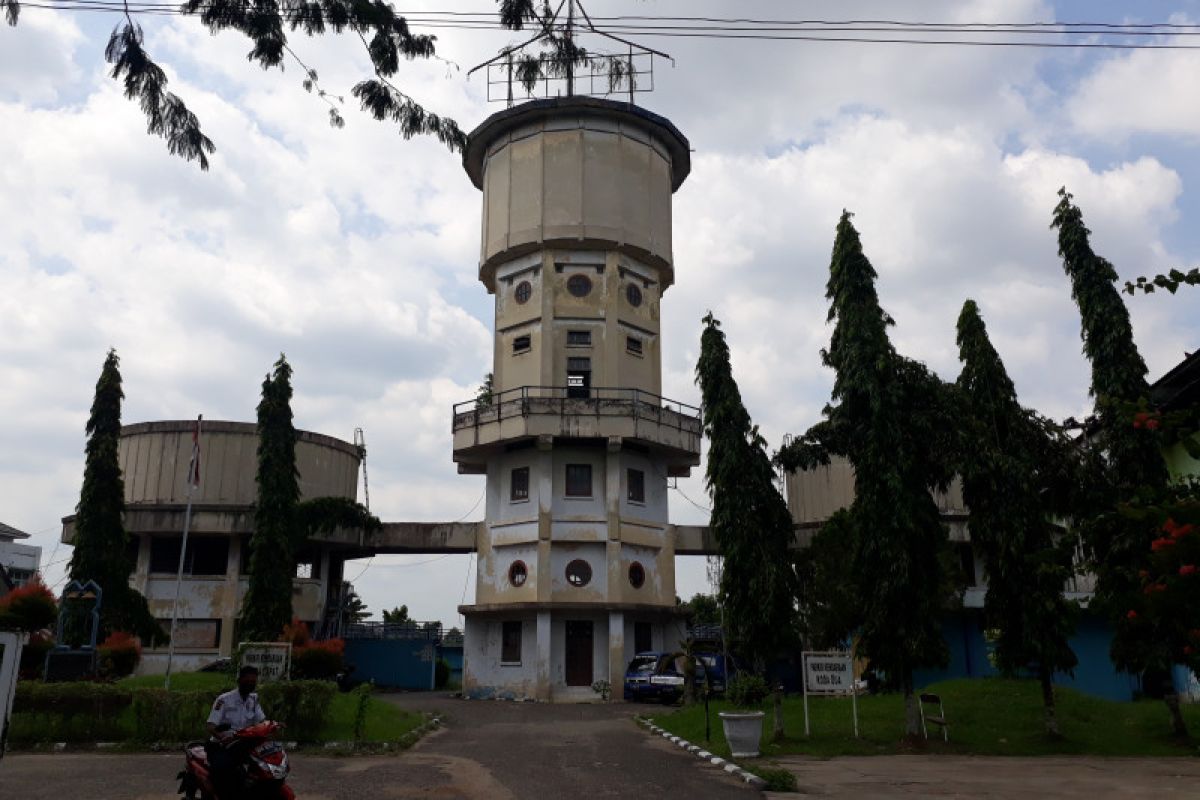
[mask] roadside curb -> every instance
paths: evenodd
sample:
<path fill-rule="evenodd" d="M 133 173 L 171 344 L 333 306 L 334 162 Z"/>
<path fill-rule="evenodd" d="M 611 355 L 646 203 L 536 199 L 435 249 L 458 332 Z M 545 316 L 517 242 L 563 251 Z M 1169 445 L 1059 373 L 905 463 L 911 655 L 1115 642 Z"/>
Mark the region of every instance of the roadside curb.
<path fill-rule="evenodd" d="M 297 741 L 284 741 L 284 747 L 290 752 L 300 752 L 310 754 L 345 755 L 358 754 L 367 755 L 402 751 L 414 745 L 422 738 L 437 729 L 443 723 L 440 717 L 432 716 L 425 722 L 394 741 L 373 742 L 333 741 L 301 746 Z M 7 746 L 5 754 L 47 754 L 94 752 L 107 752 L 124 754 L 135 753 L 166 753 L 184 750 L 186 742 L 158 742 L 146 744 L 127 742 L 108 742 L 80 743 L 54 742 L 19 747 Z"/>
<path fill-rule="evenodd" d="M 650 732 L 661 736 L 671 743 L 676 745 L 687 752 L 735 777 L 742 779 L 745 783 L 755 786 L 761 789 L 765 787 L 766 781 L 757 775 L 732 762 L 714 755 L 710 752 L 675 735 L 656 725 L 646 718 L 637 716 L 636 721 Z"/>

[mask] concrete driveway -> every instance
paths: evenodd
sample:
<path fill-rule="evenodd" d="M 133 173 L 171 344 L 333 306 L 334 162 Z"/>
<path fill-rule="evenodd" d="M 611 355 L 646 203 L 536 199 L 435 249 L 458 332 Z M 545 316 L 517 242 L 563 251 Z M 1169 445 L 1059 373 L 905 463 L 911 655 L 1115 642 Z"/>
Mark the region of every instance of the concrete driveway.
<path fill-rule="evenodd" d="M 441 711 L 446 724 L 408 751 L 396 756 L 339 758 L 300 754 L 294 755 L 292 785 L 303 800 L 371 800 L 375 798 L 459 798 L 499 800 L 510 798 L 550 798 L 664 796 L 747 800 L 762 794 L 664 741 L 647 735 L 630 719 L 640 708 L 621 704 L 572 706 L 454 700 L 442 695 L 382 695 L 379 699 L 416 711 Z M 176 796 L 174 777 L 182 762 L 182 755 L 120 755 L 75 753 L 48 755 L 9 754 L 0 763 L 0 799 L 60 800 L 85 797 L 91 800 L 165 800 Z"/>

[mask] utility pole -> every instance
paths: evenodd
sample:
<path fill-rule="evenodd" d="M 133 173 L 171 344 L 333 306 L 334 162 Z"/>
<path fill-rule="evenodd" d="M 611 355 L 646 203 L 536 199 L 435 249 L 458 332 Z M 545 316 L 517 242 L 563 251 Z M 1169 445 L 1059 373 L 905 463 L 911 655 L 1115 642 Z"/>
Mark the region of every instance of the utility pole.
<path fill-rule="evenodd" d="M 568 46 L 566 49 L 568 61 L 566 66 L 567 68 L 567 95 L 572 97 L 575 93 L 574 88 L 574 52 L 573 33 L 575 10 L 575 0 L 568 0 L 568 14 L 566 28 L 566 38 Z"/>

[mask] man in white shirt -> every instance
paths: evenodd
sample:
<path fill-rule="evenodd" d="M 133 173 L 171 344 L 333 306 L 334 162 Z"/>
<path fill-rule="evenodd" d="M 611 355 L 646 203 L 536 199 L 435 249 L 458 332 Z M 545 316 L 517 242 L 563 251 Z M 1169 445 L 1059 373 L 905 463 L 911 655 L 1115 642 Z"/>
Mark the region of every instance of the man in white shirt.
<path fill-rule="evenodd" d="M 212 738 L 206 746 L 211 780 L 220 800 L 236 797 L 240 792 L 240 766 L 246 755 L 244 748 L 238 747 L 234 733 L 248 726 L 261 722 L 265 719 L 256 692 L 258 669 L 252 666 L 243 666 L 239 671 L 237 688 L 217 696 L 207 720 L 207 730 Z"/>

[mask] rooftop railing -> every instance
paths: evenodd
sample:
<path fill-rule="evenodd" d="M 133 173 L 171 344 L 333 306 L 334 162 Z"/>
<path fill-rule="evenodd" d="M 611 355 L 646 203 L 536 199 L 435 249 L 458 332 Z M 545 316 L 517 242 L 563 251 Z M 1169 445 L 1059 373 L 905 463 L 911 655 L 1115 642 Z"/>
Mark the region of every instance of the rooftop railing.
<path fill-rule="evenodd" d="M 453 407 L 453 428 L 455 432 L 516 417 L 543 416 L 576 417 L 631 417 L 697 435 L 701 434 L 702 416 L 700 408 L 635 388 L 525 386 L 497 393 L 488 398 L 461 402 Z"/>

